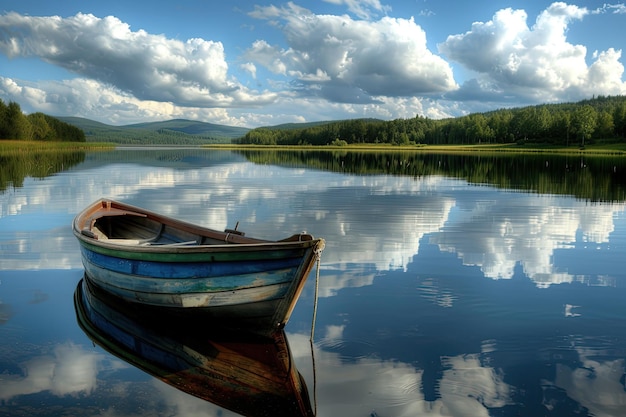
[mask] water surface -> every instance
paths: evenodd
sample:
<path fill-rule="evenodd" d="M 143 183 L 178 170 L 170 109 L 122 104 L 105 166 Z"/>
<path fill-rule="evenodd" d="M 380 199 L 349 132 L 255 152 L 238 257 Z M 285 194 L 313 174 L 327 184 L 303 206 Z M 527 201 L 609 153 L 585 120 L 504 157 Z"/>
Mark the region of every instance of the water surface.
<path fill-rule="evenodd" d="M 223 416 L 235 414 L 169 386 L 92 342 L 77 323 L 73 297 L 83 273 L 77 245 L 69 227 L 74 214 L 99 197 L 110 197 L 219 230 L 238 224 L 250 236 L 279 238 L 305 230 L 328 241 L 321 262 L 313 352 L 310 341 L 316 274 L 312 274 L 286 330 L 292 356 L 304 378 L 317 416 L 618 416 L 626 414 L 625 370 L 626 348 L 626 203 L 624 199 L 624 163 L 619 160 L 551 159 L 471 160 L 440 156 L 438 160 L 413 155 L 297 154 L 273 156 L 225 151 L 123 149 L 62 159 L 46 172 L 13 169 L 1 175 L 0 212 L 0 415 Z"/>

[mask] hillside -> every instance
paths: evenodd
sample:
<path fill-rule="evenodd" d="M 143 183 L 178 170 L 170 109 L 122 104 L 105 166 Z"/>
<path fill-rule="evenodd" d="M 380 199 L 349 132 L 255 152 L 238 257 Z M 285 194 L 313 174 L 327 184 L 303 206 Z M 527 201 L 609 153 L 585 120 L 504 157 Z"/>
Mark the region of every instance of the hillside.
<path fill-rule="evenodd" d="M 345 120 L 315 125 L 285 125 L 272 128 L 260 128 L 251 130 L 241 138 L 233 139 L 234 143 L 261 145 L 320 145 L 377 144 L 410 145 L 424 144 L 437 145 L 460 144 L 538 144 L 579 147 L 595 143 L 626 143 L 626 96 L 600 96 L 574 103 L 556 103 L 498 110 L 446 119 L 430 119 L 420 116 L 409 119 L 400 119 L 385 121 L 370 119 Z"/>
<path fill-rule="evenodd" d="M 251 129 L 245 128 L 221 125 L 204 122 L 193 121 L 184 119 L 173 119 L 173 120 L 158 122 L 148 122 L 123 126 L 126 128 L 141 129 L 153 130 L 151 131 L 168 130 L 175 131 L 191 135 L 198 135 L 234 138 L 243 136 Z"/>
<path fill-rule="evenodd" d="M 419 116 L 409 119 L 399 119 L 387 121 L 375 119 L 360 119 L 303 123 L 290 123 L 253 129 L 219 125 L 209 123 L 179 119 L 122 126 L 112 126 L 84 119 L 67 117 L 59 119 L 84 130 L 87 141 L 108 142 L 123 144 L 152 145 L 197 145 L 223 143 L 266 145 L 317 145 L 378 144 L 406 145 L 413 144 L 505 144 L 514 143 L 521 145 L 528 143 L 580 147 L 597 142 L 610 143 L 626 143 L 626 96 L 600 96 L 574 103 L 543 104 L 518 108 L 503 109 L 453 118 L 435 120 Z"/>
<path fill-rule="evenodd" d="M 245 128 L 221 125 L 196 121 L 180 119 L 158 122 L 151 122 L 119 126 L 110 125 L 87 119 L 75 117 L 56 117 L 60 120 L 84 130 L 88 142 L 111 142 L 120 144 L 155 145 L 175 144 L 180 145 L 196 145 L 218 143 L 230 143 L 233 139 L 244 135 L 250 130 Z"/>

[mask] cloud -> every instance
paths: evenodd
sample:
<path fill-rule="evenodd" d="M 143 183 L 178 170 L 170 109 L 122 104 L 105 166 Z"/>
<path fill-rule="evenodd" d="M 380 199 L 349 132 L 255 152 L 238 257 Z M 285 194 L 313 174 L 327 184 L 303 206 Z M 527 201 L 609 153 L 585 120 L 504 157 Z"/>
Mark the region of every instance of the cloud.
<path fill-rule="evenodd" d="M 585 278 L 562 270 L 554 260 L 555 253 L 560 249 L 566 248 L 580 240 L 600 245 L 609 242 L 609 236 L 613 232 L 615 216 L 626 211 L 626 203 L 597 206 L 589 206 L 586 202 L 547 195 L 538 196 L 533 200 L 517 193 L 505 194 L 495 202 L 487 204 L 463 205 L 463 200 L 457 201 L 461 213 L 454 216 L 455 220 L 430 237 L 429 243 L 438 245 L 440 250 L 455 253 L 462 260 L 464 265 L 479 266 L 485 277 L 496 279 L 511 279 L 514 275 L 516 266 L 520 263 L 525 274 L 540 288 Z M 471 228 L 474 232 L 468 233 Z"/>
<path fill-rule="evenodd" d="M 564 391 L 567 396 L 581 405 L 592 415 L 601 416 L 621 415 L 626 404 L 626 394 L 624 390 L 624 374 L 626 370 L 625 362 L 623 358 L 612 359 L 616 356 L 608 350 L 596 347 L 575 346 L 575 350 L 578 354 L 578 360 L 566 364 L 556 363 L 554 388 L 548 384 L 547 388 L 554 389 L 560 396 Z M 601 341 L 591 340 L 587 343 L 595 342 L 601 346 Z"/>
<path fill-rule="evenodd" d="M 242 126 L 247 125 L 247 120 L 230 115 L 225 108 L 182 106 L 169 101 L 147 100 L 141 100 L 129 93 L 96 80 L 84 78 L 77 78 L 63 81 L 45 80 L 38 83 L 26 82 L 0 76 L 0 98 L 18 102 L 23 110 L 30 113 L 39 111 L 52 115 L 69 115 L 105 121 L 115 125 L 121 125 L 140 121 L 163 120 L 174 118 L 181 118 L 207 120 L 231 126 Z"/>
<path fill-rule="evenodd" d="M 598 8 L 591 12 L 594 14 L 602 14 L 606 13 L 619 14 L 626 14 L 626 5 L 622 4 L 604 4 L 603 6 Z"/>
<path fill-rule="evenodd" d="M 293 77 L 299 94 L 321 97 L 334 101 L 350 103 L 376 102 L 378 96 L 393 97 L 406 97 L 450 91 L 457 88 L 451 68 L 445 60 L 429 51 L 426 45 L 426 33 L 411 19 L 384 17 L 377 21 L 354 20 L 348 16 L 317 15 L 290 2 L 284 7 L 258 7 L 250 15 L 258 19 L 264 19 L 279 27 L 285 35 L 288 47 L 273 46 L 264 41 L 257 42 L 244 53 L 247 59 L 258 63 L 276 74 L 287 74 Z"/>
<path fill-rule="evenodd" d="M 418 114 L 436 119 L 450 117 L 461 112 L 457 103 L 412 97 L 377 97 L 375 102 L 365 97 L 362 103 L 329 102 L 329 97 L 335 96 L 343 100 L 342 89 L 327 91 L 326 97 L 316 97 L 312 91 L 308 95 L 291 93 L 276 93 L 277 100 L 270 105 L 246 109 L 230 108 L 181 106 L 171 102 L 139 99 L 129 93 L 95 80 L 80 78 L 62 81 L 46 80 L 35 82 L 0 77 L 0 99 L 6 102 L 13 101 L 20 103 L 22 110 L 28 113 L 41 112 L 57 116 L 68 115 L 92 119 L 115 125 L 164 120 L 176 118 L 209 121 L 220 124 L 246 127 L 269 126 L 284 123 L 300 123 L 313 120 L 335 120 L 345 118 L 375 118 L 380 119 L 411 118 Z M 252 71 L 257 67 L 252 65 L 243 65 L 244 70 Z"/>
<path fill-rule="evenodd" d="M 132 31 L 129 25 L 112 16 L 103 18 L 81 13 L 65 19 L 57 16 L 41 17 L 24 16 L 14 12 L 0 16 L 0 51 L 11 58 L 36 56 L 49 63 L 63 68 L 78 75 L 116 88 L 141 100 L 169 102 L 184 106 L 234 107 L 244 105 L 258 105 L 270 103 L 276 98 L 275 94 L 250 91 L 228 76 L 228 68 L 222 43 L 195 38 L 184 41 L 169 39 L 162 35 L 152 35 L 142 30 Z"/>
<path fill-rule="evenodd" d="M 49 355 L 36 356 L 21 365 L 24 375 L 10 374 L 3 375 L 3 383 L 0 387 L 0 400 L 8 401 L 17 396 L 38 393 L 44 391 L 49 391 L 53 394 L 61 397 L 68 395 L 76 396 L 82 393 L 91 393 L 96 389 L 98 364 L 102 359 L 102 355 L 90 352 L 75 344 L 69 342 L 55 346 L 54 351 Z"/>
<path fill-rule="evenodd" d="M 595 94 L 613 95 L 626 93 L 626 84 L 621 80 L 624 70 L 620 62 L 621 52 L 611 48 L 606 51 L 592 54 L 594 61 L 589 67 L 586 62 L 587 48 L 582 45 L 574 45 L 568 42 L 566 35 L 568 27 L 573 21 L 580 20 L 591 12 L 585 8 L 558 2 L 551 5 L 539 15 L 534 25 L 528 28 L 526 11 L 507 8 L 496 12 L 491 21 L 474 23 L 469 31 L 463 34 L 452 35 L 439 45 L 439 52 L 479 74 L 477 79 L 466 83 L 456 97 L 453 93 L 449 98 L 475 96 L 477 86 L 485 87 L 484 94 L 492 95 L 495 101 L 499 97 L 532 102 L 546 102 L 569 99 L 580 99 Z"/>
<path fill-rule="evenodd" d="M 490 367 L 479 353 L 441 357 L 441 366 L 443 371 L 437 381 L 438 398 L 433 401 L 425 400 L 424 385 L 430 382 L 424 378 L 424 370 L 411 364 L 396 360 L 382 360 L 374 355 L 347 360 L 339 353 L 319 348 L 319 346 L 330 346 L 332 351 L 342 340 L 343 326 L 328 328 L 324 339 L 316 342 L 313 353 L 315 357 L 315 371 L 316 375 L 333 375 L 327 378 L 318 378 L 314 387 L 309 381 L 315 381 L 311 364 L 311 346 L 307 335 L 297 333 L 288 335 L 292 353 L 298 370 L 303 376 L 310 390 L 314 388 L 318 415 L 353 417 L 368 415 L 373 416 L 426 416 L 433 417 L 470 416 L 483 417 L 490 416 L 490 410 L 502 408 L 513 403 L 513 397 L 516 387 L 506 383 L 501 369 Z"/>
<path fill-rule="evenodd" d="M 351 13 L 362 19 L 366 19 L 371 18 L 372 14 L 379 13 L 385 13 L 391 11 L 391 6 L 382 5 L 379 0 L 324 0 L 325 2 L 337 5 L 345 5 Z"/>
<path fill-rule="evenodd" d="M 239 60 L 238 70 L 270 88 L 262 91 L 252 90 L 240 84 L 230 75 L 222 43 L 197 39 L 181 41 L 130 29 L 129 25 L 114 17 L 100 18 L 82 13 L 71 17 L 33 17 L 12 13 L 0 15 L 0 52 L 14 59 L 37 57 L 51 65 L 63 68 L 77 75 L 74 79 L 30 81 L 0 77 L 0 99 L 19 102 L 24 111 L 84 117 L 116 125 L 175 118 L 198 119 L 228 125 L 253 127 L 291 122 L 366 117 L 389 119 L 422 115 L 438 118 L 453 115 L 447 102 L 439 103 L 418 97 L 419 92 L 447 91 L 456 88 L 450 66 L 426 49 L 424 31 L 411 20 L 385 18 L 377 22 L 356 21 L 344 16 L 316 16 L 307 10 L 290 3 L 286 8 L 269 7 L 258 8 L 250 15 L 263 20 L 279 19 L 290 45 L 287 49 L 258 39 Z M 259 75 L 261 67 L 277 76 L 269 79 Z M 297 24 L 301 18 L 313 18 L 307 26 Z M 308 39 L 316 33 L 325 35 Z"/>
<path fill-rule="evenodd" d="M 256 74 L 257 70 L 255 65 L 253 63 L 249 62 L 243 64 L 241 64 L 240 67 L 242 70 L 248 72 L 255 80 L 256 78 Z"/>
<path fill-rule="evenodd" d="M 278 6 L 257 7 L 247 15 L 265 22 L 284 39 L 280 43 L 260 38 L 250 44 L 241 46 L 243 53 L 230 59 L 221 41 L 196 38 L 181 40 L 130 28 L 130 24 L 112 16 L 100 17 L 81 13 L 68 17 L 36 17 L 12 13 L 0 14 L 0 53 L 23 63 L 33 57 L 74 74 L 77 78 L 61 81 L 0 78 L 0 99 L 19 102 L 26 112 L 40 111 L 54 115 L 79 116 L 114 124 L 180 118 L 204 120 L 222 124 L 253 127 L 284 123 L 368 117 L 384 119 L 411 118 L 417 114 L 436 119 L 501 108 L 503 103 L 512 106 L 559 101 L 573 101 L 597 95 L 626 94 L 620 48 L 593 51 L 568 41 L 566 34 L 571 24 L 593 15 L 624 13 L 624 4 L 607 4 L 594 10 L 558 2 L 545 9 L 529 27 L 526 11 L 508 8 L 497 11 L 490 21 L 474 23 L 468 32 L 449 36 L 435 53 L 428 48 L 426 31 L 412 19 L 387 16 L 391 9 L 377 0 L 326 0 L 349 13 L 344 15 L 319 14 L 291 2 Z M 448 59 L 457 63 L 461 75 L 469 71 L 470 77 L 459 87 Z"/>

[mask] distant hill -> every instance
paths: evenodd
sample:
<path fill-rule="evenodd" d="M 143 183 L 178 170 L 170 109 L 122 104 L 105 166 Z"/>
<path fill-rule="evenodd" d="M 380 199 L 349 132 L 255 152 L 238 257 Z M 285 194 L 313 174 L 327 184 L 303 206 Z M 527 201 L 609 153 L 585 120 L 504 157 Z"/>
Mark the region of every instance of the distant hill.
<path fill-rule="evenodd" d="M 337 121 L 319 121 L 317 122 L 295 123 L 289 123 L 281 124 L 273 126 L 264 126 L 259 128 L 265 128 L 275 130 L 285 130 L 302 129 L 311 127 L 315 127 L 330 124 Z"/>
<path fill-rule="evenodd" d="M 77 117 L 55 117 L 58 119 L 65 122 L 75 126 L 81 129 L 87 133 L 85 134 L 92 134 L 95 132 L 105 131 L 124 132 L 124 127 L 118 127 L 102 123 L 88 119 Z"/>
<path fill-rule="evenodd" d="M 124 126 L 125 128 L 144 129 L 156 131 L 161 130 L 169 130 L 176 131 L 191 135 L 198 135 L 235 138 L 245 135 L 250 129 L 246 128 L 236 127 L 182 119 L 173 119 L 173 120 L 157 122 L 150 122 L 134 124 Z"/>
<path fill-rule="evenodd" d="M 118 126 L 110 125 L 92 120 L 78 117 L 56 117 L 60 120 L 84 130 L 88 142 L 111 142 L 120 144 L 153 145 L 161 144 L 194 145 L 217 143 L 230 143 L 235 139 L 241 138 L 252 129 L 183 119 L 174 119 L 166 121 L 140 123 Z M 301 123 L 289 123 L 264 127 L 273 130 L 294 130 L 314 127 L 331 124 L 338 121 L 324 121 Z M 377 119 L 359 119 L 368 122 L 383 122 Z"/>
<path fill-rule="evenodd" d="M 110 125 L 85 118 L 71 117 L 56 117 L 60 120 L 84 130 L 88 142 L 111 142 L 121 144 L 158 145 L 194 145 L 216 143 L 229 143 L 234 139 L 245 135 L 250 129 L 182 119 L 177 119 L 159 122 L 151 122 L 119 126 Z"/>
<path fill-rule="evenodd" d="M 308 122 L 302 123 L 288 123 L 271 126 L 261 127 L 274 130 L 292 130 L 303 129 L 320 126 L 327 125 L 335 123 L 342 122 L 342 120 L 329 120 L 327 121 Z M 358 119 L 368 123 L 382 122 L 384 121 L 380 119 L 366 118 Z"/>

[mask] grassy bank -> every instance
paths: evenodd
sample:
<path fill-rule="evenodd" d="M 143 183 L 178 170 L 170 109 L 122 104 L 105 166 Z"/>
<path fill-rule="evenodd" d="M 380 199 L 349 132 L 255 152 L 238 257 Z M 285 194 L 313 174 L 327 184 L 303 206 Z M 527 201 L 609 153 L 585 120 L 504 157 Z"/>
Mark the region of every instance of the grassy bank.
<path fill-rule="evenodd" d="M 626 143 L 613 143 L 609 144 L 597 144 L 589 145 L 584 148 L 531 144 L 520 145 L 514 144 L 449 145 L 416 145 L 396 146 L 385 144 L 353 144 L 345 146 L 333 146 L 329 145 L 323 146 L 301 145 L 296 146 L 278 145 L 253 145 L 219 144 L 203 145 L 201 148 L 229 150 L 281 150 L 290 151 L 309 150 L 324 151 L 395 152 L 393 151 L 404 152 L 408 151 L 430 153 L 516 153 L 520 154 L 527 153 L 574 154 L 626 156 Z M 40 152 L 51 151 L 77 151 L 112 150 L 117 145 L 112 143 L 84 142 L 53 142 L 31 141 L 0 140 L 0 153 Z"/>
<path fill-rule="evenodd" d="M 577 147 L 569 147 L 549 145 L 533 144 L 518 145 L 516 144 L 497 144 L 475 145 L 426 145 L 419 147 L 419 151 L 432 152 L 446 152 L 463 153 L 467 152 L 474 153 L 535 153 L 597 155 L 622 155 L 626 156 L 626 144 L 617 144 L 612 144 L 590 145 L 583 148 Z"/>
<path fill-rule="evenodd" d="M 73 142 L 55 142 L 33 141 L 5 140 L 0 140 L 0 153 L 40 152 L 53 151 L 70 151 L 93 150 L 110 150 L 115 148 L 115 144 L 107 143 Z"/>
<path fill-rule="evenodd" d="M 576 147 L 569 147 L 529 144 L 524 145 L 510 144 L 459 145 L 418 145 L 396 146 L 385 144 L 353 144 L 345 146 L 316 146 L 246 145 L 223 144 L 219 145 L 206 145 L 202 147 L 214 149 L 249 150 L 286 150 L 295 151 L 300 150 L 357 151 L 361 152 L 365 151 L 404 152 L 410 151 L 419 152 L 442 153 L 537 153 L 564 154 L 576 154 L 626 156 L 626 143 L 618 144 L 600 144 L 587 146 L 583 149 Z"/>

